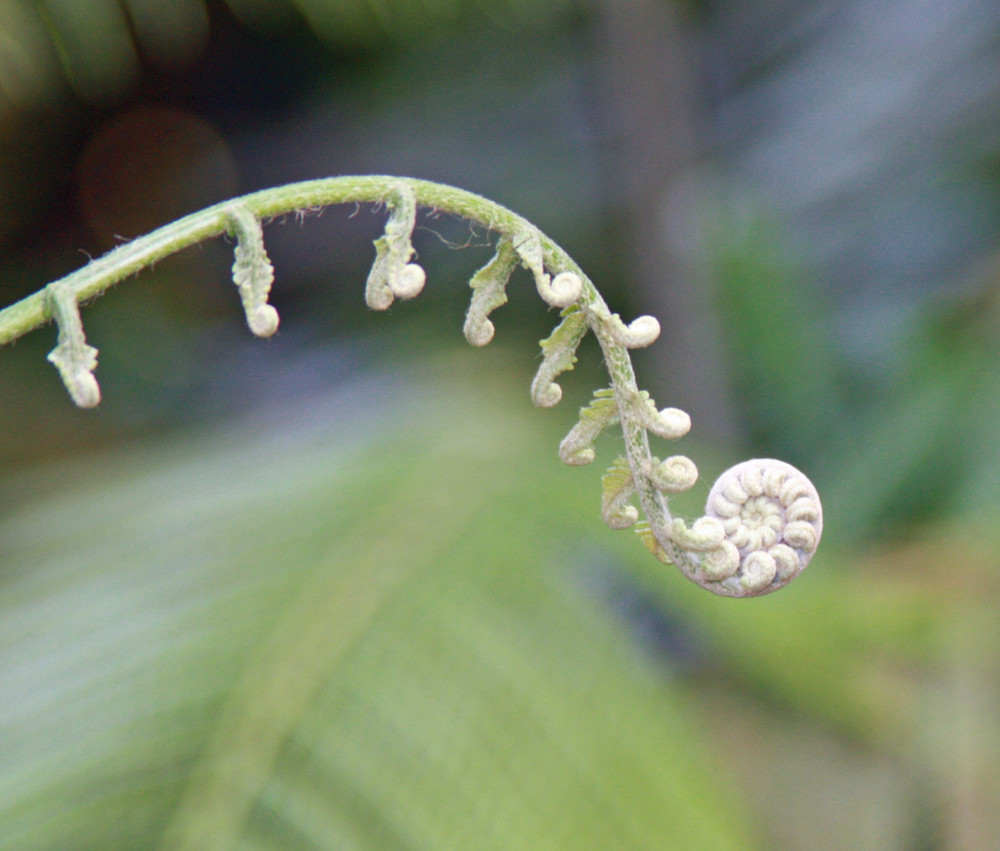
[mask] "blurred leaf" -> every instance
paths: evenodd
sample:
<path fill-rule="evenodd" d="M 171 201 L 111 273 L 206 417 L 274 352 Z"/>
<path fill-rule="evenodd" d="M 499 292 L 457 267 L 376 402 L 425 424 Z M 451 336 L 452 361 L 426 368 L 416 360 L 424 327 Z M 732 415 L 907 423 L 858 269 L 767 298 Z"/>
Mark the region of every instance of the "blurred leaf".
<path fill-rule="evenodd" d="M 1000 463 L 996 427 L 1000 413 L 997 389 L 1000 378 L 1000 307 L 995 280 L 960 299 L 933 304 L 916 316 L 916 326 L 905 343 L 905 366 L 890 390 L 838 430 L 820 464 L 828 470 L 824 501 L 831 517 L 842 526 L 842 541 L 902 536 L 918 525 L 969 512 L 975 515 L 1000 505 Z"/>
<path fill-rule="evenodd" d="M 73 89 L 85 99 L 100 101 L 110 98 L 134 85 L 139 69 L 139 59 L 133 39 L 129 31 L 129 20 L 125 8 L 115 0 L 61 0 L 57 2 L 36 5 L 35 10 L 46 26 L 63 72 Z M 171 20 L 168 12 L 165 20 Z"/>
<path fill-rule="evenodd" d="M 938 620 L 935 611 L 937 602 L 922 583 L 902 584 L 897 578 L 835 568 L 830 558 L 819 555 L 790 590 L 751 601 L 748 605 L 706 605 L 698 595 L 698 589 L 646 580 L 667 611 L 680 611 L 711 649 L 715 661 L 732 687 L 767 696 L 769 701 L 841 732 L 879 746 L 901 740 L 914 731 L 917 683 L 912 668 L 925 662 Z M 636 563 L 648 575 L 647 565 Z"/>
<path fill-rule="evenodd" d="M 560 551 L 594 533 L 642 553 L 636 541 L 599 527 L 599 490 L 580 488 L 580 471 L 562 468 L 523 387 L 512 397 L 478 358 L 479 375 L 466 379 L 452 363 L 392 380 L 369 378 L 294 413 L 289 411 L 7 480 L 8 492 L 23 494 L 0 522 L 0 695 L 0 849 L 217 848 L 554 848 L 747 849 L 755 846 L 739 797 L 728 787 L 687 708 L 683 690 L 639 662 L 620 628 L 580 592 Z"/>
<path fill-rule="evenodd" d="M 10 105 L 25 106 L 53 98 L 63 80 L 83 99 L 100 103 L 117 98 L 136 84 L 140 70 L 140 56 L 160 66 L 184 66 L 197 59 L 209 41 L 209 5 L 201 0 L 52 0 L 43 4 L 17 0 L 1 0 L 0 5 L 0 117 Z M 416 3 L 405 0 L 227 0 L 231 11 L 243 22 L 260 30 L 272 30 L 299 17 L 323 40 L 334 45 L 370 48 L 386 41 L 405 42 L 439 33 L 442 26 L 456 25 L 464 15 L 476 19 L 486 15 L 495 23 L 513 28 L 541 26 L 574 10 L 577 0 L 489 0 L 422 0 Z"/>
<path fill-rule="evenodd" d="M 568 411 L 533 411 L 525 385 L 512 390 L 499 380 L 509 353 L 491 348 L 386 376 L 368 375 L 330 395 L 237 422 L 7 478 L 0 534 L 0 849 L 263 848 L 823 848 L 854 847 L 905 848 L 917 814 L 939 807 L 933 830 L 948 835 L 963 828 L 945 805 L 986 806 L 1000 784 L 993 761 L 974 758 L 996 738 L 991 687 L 997 676 L 996 539 L 990 518 L 943 529 L 882 557 L 845 558 L 832 538 L 793 587 L 759 600 L 720 601 L 649 557 L 632 534 L 603 529 L 599 519 L 601 465 L 567 469 L 554 451 Z M 623 610 L 625 587 L 637 587 L 655 605 Z M 616 575 L 615 591 L 595 594 L 594 572 Z M 970 722 L 958 732 L 941 723 L 941 708 Z"/>

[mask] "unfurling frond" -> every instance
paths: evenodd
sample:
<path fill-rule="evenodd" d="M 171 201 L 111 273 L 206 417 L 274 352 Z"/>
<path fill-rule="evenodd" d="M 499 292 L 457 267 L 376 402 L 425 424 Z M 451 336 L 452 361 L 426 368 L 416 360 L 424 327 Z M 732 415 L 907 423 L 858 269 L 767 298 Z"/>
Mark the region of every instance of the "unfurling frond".
<path fill-rule="evenodd" d="M 99 404 L 101 396 L 99 386 L 94 374 L 97 364 L 98 350 L 86 343 L 78 304 L 73 290 L 56 282 L 45 289 L 50 314 L 57 324 L 58 330 L 57 346 L 46 358 L 56 366 L 73 402 L 83 408 L 94 407 Z"/>
<path fill-rule="evenodd" d="M 512 274 L 519 262 L 518 256 L 510 240 L 502 236 L 498 243 L 494 257 L 471 278 L 470 283 L 473 293 L 463 329 L 468 342 L 475 346 L 484 346 L 492 340 L 495 330 L 493 323 L 488 319 L 490 313 L 507 302 L 506 287 Z"/>
<path fill-rule="evenodd" d="M 385 201 L 390 213 L 383 236 L 375 240 L 376 256 L 366 285 L 366 302 L 372 310 L 386 310 L 396 298 L 409 299 L 421 293 L 427 278 L 422 266 L 408 262 L 415 252 L 411 241 L 416 219 L 417 206 L 415 193 L 407 183 L 400 183 L 393 186 Z"/>
<path fill-rule="evenodd" d="M 230 233 L 237 238 L 234 263 L 232 268 L 233 280 L 239 290 L 249 328 L 258 337 L 269 337 L 275 333 L 279 324 L 279 317 L 275 308 L 267 303 L 274 277 L 274 271 L 264 247 L 262 226 L 260 220 L 244 206 L 236 204 L 229 210 L 230 222 Z"/>
<path fill-rule="evenodd" d="M 563 313 L 563 319 L 550 336 L 541 342 L 543 360 L 537 371 L 531 387 L 532 400 L 538 407 L 550 407 L 556 405 L 562 398 L 562 388 L 553 381 L 560 374 L 572 369 L 576 362 L 576 351 L 582 339 L 589 329 L 586 316 L 582 311 L 569 307 Z"/>
<path fill-rule="evenodd" d="M 602 500 L 602 516 L 606 524 L 613 529 L 625 529 L 635 524 L 639 516 L 637 508 L 628 502 L 636 489 L 634 479 L 626 458 L 618 457 L 602 478 L 603 495 Z"/>
<path fill-rule="evenodd" d="M 253 193 L 193 214 L 122 246 L 0 313 L 0 343 L 9 342 L 52 318 L 58 325 L 58 344 L 49 356 L 78 406 L 97 405 L 101 393 L 94 375 L 98 351 L 86 343 L 78 305 L 128 276 L 189 245 L 226 232 L 236 240 L 233 276 L 252 332 L 267 337 L 278 329 L 278 314 L 268 301 L 275 273 L 264 247 L 262 221 L 274 216 L 339 203 L 382 203 L 389 213 L 366 284 L 365 297 L 369 308 L 385 311 L 395 300 L 416 297 L 427 281 L 423 268 L 412 261 L 415 251 L 412 240 L 419 207 L 454 214 L 498 235 L 494 257 L 471 278 L 472 295 L 464 325 L 465 338 L 476 347 L 489 343 L 496 332 L 489 314 L 507 302 L 506 286 L 519 264 L 531 274 L 540 297 L 550 306 L 560 308 L 561 320 L 549 337 L 541 342 L 542 359 L 531 386 L 532 401 L 540 407 L 553 407 L 563 396 L 556 377 L 574 367 L 577 349 L 588 331 L 594 331 L 610 376 L 610 387 L 597 391 L 559 447 L 559 456 L 566 464 L 583 465 L 595 460 L 595 440 L 610 426 L 620 427 L 625 452 L 604 473 L 601 509 L 605 521 L 617 530 L 631 526 L 644 514 L 637 530 L 648 549 L 662 561 L 674 563 L 688 578 L 707 589 L 726 596 L 756 596 L 781 588 L 803 569 L 818 546 L 824 525 L 818 493 L 803 473 L 782 462 L 765 459 L 745 462 L 726 471 L 711 488 L 704 516 L 688 523 L 670 513 L 667 496 L 689 490 L 699 478 L 696 465 L 683 454 L 661 460 L 650 452 L 650 438 L 681 439 L 691 428 L 690 416 L 676 408 L 659 409 L 636 382 L 628 350 L 653 344 L 661 331 L 657 319 L 642 315 L 628 324 L 611 312 L 593 284 L 563 250 L 522 217 L 481 196 L 432 182 L 399 177 L 361 176 L 308 181 Z"/>
<path fill-rule="evenodd" d="M 595 391 L 593 401 L 586 407 L 581 409 L 579 421 L 561 442 L 559 450 L 560 458 L 564 463 L 572 465 L 583 465 L 591 462 L 595 459 L 594 441 L 604 430 L 618 421 L 617 401 L 613 387 Z"/>

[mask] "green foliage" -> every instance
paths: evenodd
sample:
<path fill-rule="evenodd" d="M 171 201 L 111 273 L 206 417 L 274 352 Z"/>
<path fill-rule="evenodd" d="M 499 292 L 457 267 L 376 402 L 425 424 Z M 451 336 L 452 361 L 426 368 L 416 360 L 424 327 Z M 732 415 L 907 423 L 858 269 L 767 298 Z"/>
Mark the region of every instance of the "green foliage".
<path fill-rule="evenodd" d="M 532 395 L 539 406 L 548 407 L 559 402 L 562 396 L 561 388 L 553 381 L 558 375 L 572 369 L 576 362 L 576 350 L 588 329 L 585 315 L 578 309 L 571 307 L 563 311 L 562 320 L 550 336 L 541 342 L 543 360 L 532 386 Z"/>
<path fill-rule="evenodd" d="M 551 461 L 556 415 L 541 418 L 501 376 L 509 352 L 458 353 L 377 378 L 384 403 L 371 405 L 373 379 L 290 407 L 280 420 L 250 418 L 8 478 L 0 534 L 5 554 L 0 585 L 0 727 L 0 849 L 35 850 L 252 847 L 257 848 L 747 849 L 864 847 L 865 831 L 887 830 L 928 804 L 916 794 L 929 783 L 944 793 L 963 777 L 947 760 L 956 745 L 989 755 L 989 730 L 969 720 L 948 736 L 935 730 L 939 713 L 988 718 L 1000 631 L 988 605 L 997 584 L 987 535 L 960 528 L 880 562 L 825 558 L 787 593 L 734 604 L 705 595 L 691 584 L 672 582 L 627 539 L 596 524 L 588 470 L 537 471 Z M 644 618 L 614 615 L 638 587 L 695 656 L 629 638 Z M 816 752 L 840 753 L 846 740 L 856 769 Z M 994 762 L 978 767 L 986 790 L 997 779 Z"/>
<path fill-rule="evenodd" d="M 456 380 L 461 360 L 401 378 L 388 412 L 352 408 L 350 393 L 307 403 L 313 414 L 284 431 L 250 422 L 186 435 L 9 484 L 39 495 L 2 519 L 0 534 L 7 547 L 0 601 L 0 690 L 9 697 L 0 710 L 5 769 L 0 787 L 0 849 L 72 849 L 253 847 L 258 848 L 553 848 L 746 849 L 755 847 L 754 828 L 700 740 L 700 723 L 689 711 L 683 688 L 641 664 L 613 620 L 587 595 L 573 564 L 574 544 L 593 531 L 591 499 L 566 476 L 538 476 L 544 438 L 517 413 L 519 395 L 481 374 Z"/>
<path fill-rule="evenodd" d="M 779 445 L 799 459 L 808 458 L 819 450 L 814 441 L 827 432 L 829 422 L 842 414 L 838 373 L 840 366 L 822 319 L 824 312 L 819 289 L 800 272 L 770 223 L 756 222 L 748 233 L 722 240 L 711 260 L 718 284 L 718 307 L 726 328 L 726 338 L 737 397 L 756 446 Z"/>
<path fill-rule="evenodd" d="M 104 101 L 133 86 L 138 70 L 140 56 L 169 68 L 193 59 L 204 48 L 210 33 L 209 4 L 203 0 L 175 0 L 166 4 L 149 0 L 131 0 L 126 5 L 115 0 L 65 0 L 59 3 L 37 4 L 14 1 L 0 5 L 0 30 L 6 37 L 0 45 L 0 116 L 8 101 L 20 105 L 52 98 L 64 82 L 86 100 Z M 434 37 L 444 28 L 469 20 L 485 19 L 495 26 L 511 28 L 534 26 L 565 17 L 575 9 L 576 0 L 423 0 L 417 4 L 406 0 L 227 0 L 226 6 L 240 21 L 257 30 L 279 30 L 297 22 L 328 45 L 359 49 Z"/>

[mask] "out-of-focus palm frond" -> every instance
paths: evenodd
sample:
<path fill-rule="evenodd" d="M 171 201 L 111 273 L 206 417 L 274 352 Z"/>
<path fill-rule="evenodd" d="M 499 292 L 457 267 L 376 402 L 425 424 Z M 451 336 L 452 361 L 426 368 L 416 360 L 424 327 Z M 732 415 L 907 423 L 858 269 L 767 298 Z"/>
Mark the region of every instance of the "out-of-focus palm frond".
<path fill-rule="evenodd" d="M 0 597 L 0 849 L 225 848 L 234 839 L 262 848 L 551 848 L 748 849 L 755 843 L 742 806 L 717 771 L 680 689 L 638 662 L 619 629 L 585 594 L 565 557 L 596 523 L 589 499 L 568 497 L 554 452 L 539 454 L 546 440 L 490 397 L 509 392 L 481 378 L 421 398 L 395 381 L 372 381 L 313 404 L 306 419 L 226 428 L 13 483 L 50 494 L 7 514 L 2 523 L 3 581 Z M 437 387 L 450 368 L 410 387 Z"/>
<path fill-rule="evenodd" d="M 235 841 L 258 848 L 754 848 L 761 832 L 790 838 L 765 847 L 865 848 L 865 836 L 902 835 L 923 782 L 941 782 L 961 796 L 967 764 L 950 762 L 932 722 L 951 677 L 994 678 L 997 620 L 981 601 L 995 595 L 989 535 L 971 547 L 967 530 L 946 530 L 935 543 L 854 570 L 831 570 L 829 552 L 813 563 L 794 590 L 738 605 L 714 599 L 644 556 L 629 535 L 600 527 L 596 472 L 559 466 L 543 415 L 499 381 L 499 351 L 443 360 L 396 379 L 373 377 L 297 408 L 6 480 L 7 508 L 0 524 L 0 849 L 224 848 Z M 639 587 L 677 622 L 613 615 Z M 948 704 L 955 712 L 989 713 L 988 692 L 977 685 Z M 990 727 L 965 732 L 962 748 L 988 747 Z M 987 786 L 999 782 L 992 761 L 973 765 Z M 808 756 L 817 747 L 842 756 L 826 764 Z M 941 657 L 941 638 L 954 634 L 955 656 Z M 849 761 L 839 742 L 846 733 L 855 743 Z M 787 718 L 787 735 L 771 724 L 775 712 Z M 656 653 L 641 655 L 630 631 Z"/>

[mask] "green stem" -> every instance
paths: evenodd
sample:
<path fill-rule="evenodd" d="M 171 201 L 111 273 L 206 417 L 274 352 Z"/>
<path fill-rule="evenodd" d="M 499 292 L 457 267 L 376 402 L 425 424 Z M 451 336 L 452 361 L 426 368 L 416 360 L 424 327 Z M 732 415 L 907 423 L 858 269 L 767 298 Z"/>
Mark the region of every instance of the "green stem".
<path fill-rule="evenodd" d="M 512 240 L 528 231 L 537 231 L 530 222 L 505 207 L 469 191 L 429 181 L 393 176 L 345 176 L 305 181 L 254 192 L 198 211 L 116 248 L 50 285 L 74 296 L 78 304 L 93 299 L 126 278 L 183 249 L 231 231 L 234 207 L 266 220 L 296 211 L 311 210 L 336 204 L 385 203 L 402 183 L 414 191 L 418 206 L 464 218 Z M 573 271 L 582 281 L 582 293 L 577 303 L 599 342 L 615 393 L 624 434 L 627 455 L 641 504 L 654 534 L 671 555 L 678 554 L 669 537 L 670 516 L 664 497 L 649 481 L 650 450 L 647 432 L 627 408 L 639 393 L 628 349 L 614 338 L 611 312 L 591 281 L 565 251 L 545 235 L 538 233 L 545 267 L 554 274 Z M 0 344 L 11 342 L 51 320 L 51 302 L 44 289 L 0 311 Z"/>
<path fill-rule="evenodd" d="M 617 343 L 607 322 L 595 321 L 588 310 L 588 320 L 601 349 L 615 395 L 625 447 L 625 456 L 629 464 L 639 501 L 651 530 L 661 546 L 676 566 L 689 576 L 695 568 L 683 552 L 674 546 L 669 530 L 672 519 L 664 496 L 652 484 L 648 470 L 643 468 L 652 459 L 648 432 L 632 414 L 629 408 L 629 400 L 638 395 L 638 387 L 631 359 L 626 348 Z M 597 297 L 606 316 L 609 310 L 598 293 Z M 588 279 L 584 278 L 585 288 L 592 287 Z"/>
<path fill-rule="evenodd" d="M 217 204 L 187 216 L 116 248 L 57 282 L 70 288 L 78 302 L 84 302 L 102 294 L 113 285 L 149 266 L 183 249 L 227 232 L 230 226 L 229 210 L 237 204 L 265 220 L 299 210 L 314 209 L 336 204 L 383 202 L 400 183 L 406 183 L 414 190 L 418 204 L 474 221 L 484 227 L 509 236 L 531 226 L 529 222 L 501 205 L 468 191 L 423 180 L 390 176 L 347 176 L 306 181 L 263 190 Z M 0 311 L 0 344 L 11 342 L 51 320 L 44 292 L 40 291 Z M 584 278 L 582 272 L 566 253 L 550 239 L 542 236 L 542 246 L 547 265 L 557 271 L 572 270 Z M 588 296 L 601 300 L 592 284 L 587 281 Z"/>
<path fill-rule="evenodd" d="M 74 294 L 78 304 L 102 295 L 113 285 L 171 255 L 200 242 L 226 233 L 231 227 L 231 209 L 241 207 L 264 220 L 300 210 L 315 209 L 336 204 L 384 202 L 401 182 L 413 188 L 418 205 L 464 218 L 509 238 L 534 227 L 530 222 L 502 205 L 468 191 L 430 181 L 392 176 L 345 176 L 306 181 L 258 191 L 205 208 L 116 248 L 52 284 Z M 573 271 L 583 282 L 583 294 L 578 302 L 599 342 L 615 386 L 618 391 L 638 390 L 628 351 L 615 341 L 605 326 L 610 310 L 588 277 L 564 250 L 544 234 L 539 233 L 545 264 L 552 272 Z M 53 319 L 44 289 L 0 311 L 0 345 L 11 342 Z M 639 428 L 636 440 L 647 443 L 645 432 Z M 649 456 L 648 444 L 642 454 Z"/>

